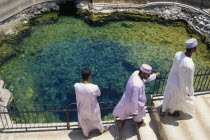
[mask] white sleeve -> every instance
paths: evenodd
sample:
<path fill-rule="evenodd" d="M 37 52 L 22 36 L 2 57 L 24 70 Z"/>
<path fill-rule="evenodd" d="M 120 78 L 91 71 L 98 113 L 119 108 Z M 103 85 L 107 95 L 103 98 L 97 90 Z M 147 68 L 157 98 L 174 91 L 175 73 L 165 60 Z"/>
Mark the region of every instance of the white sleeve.
<path fill-rule="evenodd" d="M 96 96 L 100 96 L 101 94 L 101 92 L 98 86 L 96 84 L 96 91 L 95 92 Z"/>
<path fill-rule="evenodd" d="M 187 68 L 187 72 L 186 76 L 187 74 L 186 79 L 186 86 L 188 90 L 188 94 L 191 96 L 195 95 L 194 94 L 194 90 L 193 83 L 194 72 L 193 68 L 189 67 Z"/>
<path fill-rule="evenodd" d="M 148 82 L 152 81 L 156 79 L 156 74 L 154 74 L 150 75 L 150 77 L 146 80 L 144 80 L 145 83 Z"/>
<path fill-rule="evenodd" d="M 192 68 L 188 66 L 186 65 L 188 64 L 182 63 L 180 66 L 179 72 L 180 86 L 180 92 L 185 93 L 187 95 L 193 96 L 194 95 L 193 80 L 194 72 L 193 68 Z"/>

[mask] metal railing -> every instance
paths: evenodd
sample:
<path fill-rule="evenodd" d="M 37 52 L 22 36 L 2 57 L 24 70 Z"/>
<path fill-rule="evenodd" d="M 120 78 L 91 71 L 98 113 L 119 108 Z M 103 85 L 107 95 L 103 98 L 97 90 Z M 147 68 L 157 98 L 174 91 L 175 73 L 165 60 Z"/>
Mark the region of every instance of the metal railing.
<path fill-rule="evenodd" d="M 209 67 L 205 67 L 203 68 L 198 68 L 195 70 L 194 77 L 194 92 L 209 91 L 210 91 L 210 69 Z M 157 78 L 154 82 L 154 85 L 148 90 L 147 94 L 157 95 L 161 95 L 165 92 L 164 91 L 168 77 L 169 71 L 163 71 L 162 73 L 161 71 L 161 76 Z"/>
<path fill-rule="evenodd" d="M 153 97 L 158 96 L 162 96 L 164 93 L 165 88 L 167 81 L 169 73 L 169 71 L 162 71 L 160 76 L 152 83 L 152 86 L 147 87 L 146 94 L 147 99 L 146 106 L 148 106 L 148 111 L 150 111 L 150 107 L 152 104 Z M 197 92 L 210 91 L 210 67 L 206 67 L 202 68 L 198 68 L 195 70 L 194 77 L 194 92 Z"/>
<path fill-rule="evenodd" d="M 78 128 L 77 111 L 76 105 L 77 104 L 73 103 L 66 107 L 62 105 L 48 105 L 50 104 L 42 105 L 9 105 L 5 107 L 0 107 L 0 131 L 12 129 L 22 129 L 28 131 L 29 129 L 31 130 L 35 130 L 43 128 L 48 129 L 52 128 L 55 129 L 74 129 Z M 109 102 L 100 102 L 100 107 L 102 116 L 103 123 L 106 124 L 114 123 L 115 121 L 115 117 L 111 116 L 110 111 L 111 113 L 113 109 L 116 105 L 117 104 L 111 101 Z"/>
<path fill-rule="evenodd" d="M 75 102 L 67 106 L 61 105 L 47 105 L 49 104 L 43 105 L 9 105 L 5 107 L 0 107 L 0 130 L 21 129 L 28 131 L 28 129 L 46 128 L 48 129 L 52 128 L 57 129 L 74 129 L 78 128 L 77 112 L 77 108 Z M 195 92 L 206 91 L 210 91 L 210 68 L 207 67 L 205 68 L 196 69 L 194 77 L 194 88 Z M 169 71 L 164 71 L 166 72 L 161 72 L 161 76 L 156 79 L 151 85 L 148 89 L 146 94 L 147 98 L 147 106 L 151 106 L 152 96 L 158 96 L 163 94 L 168 77 Z M 116 102 L 109 101 L 111 102 L 99 102 L 100 105 L 103 123 L 114 124 L 116 118 L 111 115 L 113 109 L 116 105 Z"/>

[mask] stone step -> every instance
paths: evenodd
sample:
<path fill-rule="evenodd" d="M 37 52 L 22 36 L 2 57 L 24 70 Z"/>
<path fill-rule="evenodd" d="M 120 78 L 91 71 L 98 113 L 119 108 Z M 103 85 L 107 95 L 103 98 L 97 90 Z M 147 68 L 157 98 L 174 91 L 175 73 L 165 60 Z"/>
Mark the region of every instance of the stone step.
<path fill-rule="evenodd" d="M 85 138 L 82 133 L 81 129 L 69 130 L 56 130 L 50 131 L 49 129 L 45 131 L 39 131 L 27 132 L 5 133 L 0 133 L 0 140 L 88 140 L 86 139 L 93 140 L 115 140 L 116 134 L 114 125 L 110 125 L 112 126 L 109 126 L 108 131 L 102 134 L 98 133 L 100 132 L 96 130 L 91 131 L 88 138 Z"/>
<path fill-rule="evenodd" d="M 0 130 L 4 128 L 5 127 L 4 131 L 2 132 L 10 132 L 17 131 L 15 132 L 19 131 L 22 132 L 27 130 L 28 131 L 36 131 L 41 130 L 39 131 L 46 130 L 67 130 L 67 126 L 66 122 L 63 122 L 59 123 L 29 123 L 31 124 L 25 123 L 16 123 L 18 124 L 14 123 L 10 124 L 11 125 L 4 126 L 0 124 Z M 104 126 L 108 126 L 108 127 L 112 125 L 113 125 L 115 120 L 110 120 L 108 121 L 102 121 L 102 122 Z M 69 125 L 70 125 L 70 129 L 78 129 L 78 122 L 70 122 Z"/>
<path fill-rule="evenodd" d="M 119 127 L 119 120 L 117 120 L 117 126 L 116 126 L 118 130 L 119 137 L 118 140 L 138 140 L 137 131 L 137 127 L 135 123 L 131 117 L 130 119 L 126 119 L 125 123 L 123 127 Z"/>
<path fill-rule="evenodd" d="M 195 140 L 200 139 L 205 140 L 209 139 L 210 135 L 209 136 L 210 124 L 206 122 L 210 122 L 209 116 L 210 114 L 210 109 L 207 102 L 205 100 L 203 96 L 197 96 L 194 101 L 195 105 L 195 115 L 192 119 L 184 121 L 183 122 L 183 126 L 184 124 L 187 130 L 188 138 L 188 139 Z"/>
<path fill-rule="evenodd" d="M 116 129 L 114 125 L 110 125 L 112 126 L 106 126 L 108 127 L 108 131 L 102 134 L 99 133 L 99 131 L 94 131 L 96 130 L 91 131 L 90 135 L 89 133 L 89 138 L 87 139 L 96 140 L 115 140 L 117 136 Z M 75 140 L 75 138 L 72 138 L 72 140 Z"/>
<path fill-rule="evenodd" d="M 159 112 L 162 102 L 161 96 L 157 97 L 155 97 L 154 105 L 155 109 L 151 110 L 154 117 L 156 114 L 155 120 L 159 129 L 158 129 L 161 139 L 166 139 L 175 140 L 179 139 L 180 140 L 195 140 L 200 139 L 205 140 L 209 139 L 210 135 L 210 123 L 206 123 L 210 121 L 210 107 L 207 102 L 203 96 L 196 96 L 194 102 L 195 100 L 195 107 L 196 113 L 194 117 L 191 117 L 190 115 L 180 111 L 180 116 L 178 117 L 173 117 L 166 115 L 164 117 L 157 115 Z"/>
<path fill-rule="evenodd" d="M 210 97 L 206 97 L 207 102 L 210 104 Z"/>
<path fill-rule="evenodd" d="M 151 114 L 152 113 L 156 113 L 157 114 L 158 112 L 158 115 L 156 115 L 155 121 L 161 124 L 158 124 L 160 128 L 158 130 L 161 135 L 161 139 L 165 140 L 167 139 L 171 140 L 175 140 L 180 139 L 178 140 L 183 140 L 187 139 L 185 137 L 185 130 L 183 129 L 178 128 L 179 124 L 176 119 L 173 118 L 166 115 L 167 116 L 161 117 L 159 115 L 159 111 L 162 104 L 162 100 L 156 100 L 155 102 L 154 100 L 154 105 L 156 109 L 155 112 L 152 110 Z"/>
<path fill-rule="evenodd" d="M 210 92 L 209 94 L 205 94 L 204 96 L 209 104 L 210 104 Z"/>
<path fill-rule="evenodd" d="M 146 123 L 146 126 L 145 127 L 141 127 L 138 129 L 140 137 L 140 140 L 158 140 L 157 135 L 157 131 L 154 125 L 154 121 L 153 123 L 151 119 L 151 115 L 152 114 L 148 113 L 147 112 L 146 117 L 143 118 L 145 123 Z"/>
<path fill-rule="evenodd" d="M 195 117 L 198 117 L 195 119 L 199 120 L 199 121 L 202 126 L 207 132 L 207 133 L 210 138 L 210 116 L 209 118 L 210 114 L 210 106 L 208 102 L 205 97 L 206 96 L 197 96 L 197 99 L 195 101 L 195 106 L 196 112 L 194 113 L 196 113 Z"/>
<path fill-rule="evenodd" d="M 210 98 L 210 92 L 209 94 L 205 94 L 204 97 L 209 98 Z"/>
<path fill-rule="evenodd" d="M 200 96 L 201 95 L 206 98 L 207 101 L 210 105 L 210 91 L 205 91 L 201 92 L 197 92 L 196 91 L 195 96 Z"/>

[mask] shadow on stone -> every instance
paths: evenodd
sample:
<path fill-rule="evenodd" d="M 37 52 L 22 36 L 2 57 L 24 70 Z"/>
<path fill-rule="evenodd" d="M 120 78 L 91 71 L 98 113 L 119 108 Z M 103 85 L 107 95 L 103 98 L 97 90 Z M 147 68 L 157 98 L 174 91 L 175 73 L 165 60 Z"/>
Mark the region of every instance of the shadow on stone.
<path fill-rule="evenodd" d="M 95 137 L 98 137 L 106 133 L 110 133 L 112 135 L 113 139 L 116 139 L 116 135 L 115 128 L 114 126 L 109 126 L 108 129 L 108 131 L 102 134 L 98 131 L 100 130 L 95 129 L 91 131 L 90 130 L 89 137 L 86 138 L 83 134 L 81 129 L 76 129 L 71 131 L 68 136 L 69 136 L 70 139 L 75 140 L 86 140 L 91 139 Z M 110 138 L 108 137 L 107 137 L 108 139 Z M 105 137 L 106 139 L 106 136 Z"/>
<path fill-rule="evenodd" d="M 165 124 L 176 126 L 179 126 L 179 123 L 176 121 L 183 120 L 187 120 L 192 119 L 192 116 L 189 114 L 185 113 L 182 111 L 177 111 L 179 112 L 179 116 L 168 116 L 168 111 L 166 111 L 164 116 L 160 116 L 160 114 L 159 114 L 161 106 L 158 106 L 157 110 L 158 112 L 158 114 L 162 123 Z"/>
<path fill-rule="evenodd" d="M 146 124 L 149 125 L 152 130 L 158 139 L 158 140 L 161 139 L 158 133 L 158 131 L 156 127 L 154 126 L 154 122 L 152 122 L 152 120 L 148 123 L 150 124 Z M 150 117 L 151 119 L 151 114 Z"/>
<path fill-rule="evenodd" d="M 75 129 L 77 130 L 73 130 L 68 134 L 70 135 L 68 135 L 70 139 L 75 140 L 88 140 L 88 138 L 85 138 L 83 134 L 81 129 Z"/>
<path fill-rule="evenodd" d="M 112 136 L 114 140 L 117 140 L 117 135 L 116 128 L 113 124 L 113 126 L 110 126 L 108 132 L 109 130 L 109 132 Z"/>
<path fill-rule="evenodd" d="M 125 122 L 124 126 L 120 128 L 118 127 L 119 134 L 119 138 L 120 140 L 124 140 L 131 139 L 133 137 L 137 137 L 136 134 L 136 125 L 133 120 L 134 119 L 127 119 Z M 117 125 L 119 126 L 119 120 Z"/>

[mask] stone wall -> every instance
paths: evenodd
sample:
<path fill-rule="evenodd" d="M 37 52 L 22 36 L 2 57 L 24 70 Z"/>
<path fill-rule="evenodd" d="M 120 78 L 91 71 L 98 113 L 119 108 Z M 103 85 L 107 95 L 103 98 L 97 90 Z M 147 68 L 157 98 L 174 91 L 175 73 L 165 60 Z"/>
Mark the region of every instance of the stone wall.
<path fill-rule="evenodd" d="M 152 3 L 148 3 L 141 6 L 133 4 L 134 5 L 126 4 L 128 5 L 122 4 L 124 5 L 116 4 L 109 4 L 102 6 L 99 4 L 92 5 L 88 10 L 92 13 L 98 14 L 97 13 L 103 14 L 101 13 L 107 14 L 115 12 L 132 12 L 145 14 L 150 15 L 154 15 L 160 18 L 164 18 L 167 21 L 173 21 L 182 20 L 187 22 L 190 27 L 191 27 L 199 33 L 205 36 L 207 45 L 210 47 L 210 14 L 208 11 L 204 12 L 204 11 L 188 5 L 178 4 L 168 3 L 166 4 L 162 3 L 156 4 Z"/>
<path fill-rule="evenodd" d="M 198 7 L 210 8 L 210 1 L 208 0 L 173 0 L 174 2 L 178 2 L 185 3 Z"/>
<path fill-rule="evenodd" d="M 147 0 L 92 0 L 92 3 L 131 3 L 142 4 L 147 3 Z"/>
<path fill-rule="evenodd" d="M 18 13 L 25 9 L 37 4 L 45 2 L 54 1 L 63 1 L 61 0 L 0 0 L 0 22 L 1 22 Z"/>

